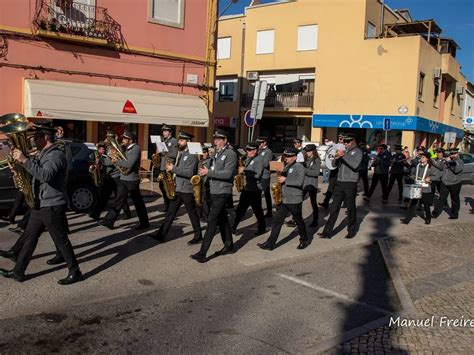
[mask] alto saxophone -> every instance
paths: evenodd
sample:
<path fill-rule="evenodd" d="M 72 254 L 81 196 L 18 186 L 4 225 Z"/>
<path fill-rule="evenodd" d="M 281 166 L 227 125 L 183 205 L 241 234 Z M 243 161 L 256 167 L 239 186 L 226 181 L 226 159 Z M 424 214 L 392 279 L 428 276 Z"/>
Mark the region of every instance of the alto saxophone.
<path fill-rule="evenodd" d="M 176 186 L 176 182 L 172 173 L 167 171 L 164 171 L 159 174 L 157 181 L 163 183 L 166 195 L 167 195 L 168 199 L 172 200 L 175 198 Z M 171 164 L 170 160 L 167 154 L 166 153 L 165 160 L 166 158 L 166 163 L 167 165 Z"/>
<path fill-rule="evenodd" d="M 102 167 L 102 163 L 98 152 L 96 149 L 95 153 L 96 163 L 92 164 L 89 168 L 89 172 L 90 172 L 94 183 L 96 187 L 99 187 L 103 185 L 104 176 L 103 174 Z"/>
<path fill-rule="evenodd" d="M 282 203 L 282 185 L 278 180 L 279 177 L 282 176 L 282 171 L 278 171 L 277 174 L 277 179 L 276 183 L 271 186 L 272 195 L 274 204 L 278 206 L 279 205 Z M 282 160 L 284 163 L 284 160 L 282 156 Z"/>
<path fill-rule="evenodd" d="M 242 173 L 238 173 L 234 178 L 234 185 L 236 189 L 238 192 L 242 192 L 244 188 L 244 174 Z M 239 160 L 239 168 L 242 167 L 244 167 L 244 157 L 240 157 Z"/>

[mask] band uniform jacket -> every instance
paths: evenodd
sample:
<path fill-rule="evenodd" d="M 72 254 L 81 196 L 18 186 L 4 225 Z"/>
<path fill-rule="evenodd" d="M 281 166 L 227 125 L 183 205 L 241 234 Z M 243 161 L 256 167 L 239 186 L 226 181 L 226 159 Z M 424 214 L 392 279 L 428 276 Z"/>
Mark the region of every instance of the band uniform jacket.
<path fill-rule="evenodd" d="M 377 154 L 373 163 L 374 169 L 374 174 L 388 174 L 389 172 L 390 166 L 390 162 L 391 158 L 390 153 L 386 152 L 381 153 Z"/>
<path fill-rule="evenodd" d="M 429 177 L 429 178 L 432 182 L 432 178 L 435 173 L 436 168 L 428 165 L 422 166 L 421 163 L 411 168 L 411 176 L 410 176 L 414 181 L 418 181 L 422 180 L 425 170 L 426 166 L 428 167 L 427 173 L 426 171 L 425 179 Z M 429 186 L 427 187 L 422 187 L 422 193 L 431 193 L 431 187 Z M 418 168 L 418 175 L 417 172 L 417 166 Z"/>
<path fill-rule="evenodd" d="M 172 171 L 176 176 L 176 191 L 183 193 L 193 193 L 193 187 L 190 181 L 190 179 L 193 175 L 197 174 L 198 166 L 199 162 L 196 155 L 190 153 L 188 149 L 187 149 L 178 153 L 176 164 L 173 166 Z"/>
<path fill-rule="evenodd" d="M 258 156 L 262 157 L 264 169 L 262 179 L 270 179 L 270 163 L 272 160 L 272 151 L 267 147 L 265 148 L 259 152 Z"/>
<path fill-rule="evenodd" d="M 447 161 L 445 161 L 443 168 L 441 179 L 442 183 L 447 186 L 452 185 L 458 184 L 462 182 L 462 174 L 464 166 L 464 162 L 459 158 Z"/>
<path fill-rule="evenodd" d="M 286 166 L 283 171 L 283 175 L 286 179 L 282 187 L 282 200 L 283 204 L 298 204 L 303 202 L 303 186 L 305 177 L 306 169 L 303 164 L 295 162 L 295 163 Z"/>
<path fill-rule="evenodd" d="M 233 182 L 237 167 L 238 160 L 237 155 L 233 149 L 227 145 L 221 150 L 213 155 L 210 160 L 208 174 L 207 173 L 210 189 L 210 194 L 232 194 Z"/>
<path fill-rule="evenodd" d="M 166 168 L 166 157 L 168 157 L 171 163 L 174 164 L 176 160 L 177 154 L 178 154 L 177 139 L 173 137 L 169 137 L 168 139 L 164 140 L 164 142 L 167 146 L 168 152 L 164 152 L 160 153 L 161 159 L 160 170 L 165 172 Z"/>
<path fill-rule="evenodd" d="M 140 180 L 139 173 L 141 153 L 139 146 L 135 142 L 133 144 L 127 147 L 124 154 L 125 154 L 126 160 L 118 160 L 116 164 L 118 166 L 130 169 L 130 171 L 128 175 L 121 174 L 120 179 L 124 181 L 136 181 Z"/>
<path fill-rule="evenodd" d="M 24 165 L 25 169 L 33 176 L 33 190 L 35 193 L 35 198 L 38 207 L 46 207 L 59 206 L 67 204 L 66 195 L 66 180 L 67 164 L 65 155 L 59 144 L 54 144 L 46 149 L 41 151 L 38 157 L 28 159 Z"/>
<path fill-rule="evenodd" d="M 305 190 L 310 190 L 317 189 L 318 185 L 318 177 L 320 173 L 321 164 L 321 160 L 318 158 L 313 158 L 311 159 L 307 159 L 305 163 L 305 175 L 304 182 L 303 186 Z"/>
<path fill-rule="evenodd" d="M 103 155 L 100 158 L 102 163 L 105 175 L 111 178 L 115 178 L 120 176 L 120 172 L 112 162 L 112 161 L 109 156 Z"/>
<path fill-rule="evenodd" d="M 359 176 L 359 167 L 361 163 L 362 159 L 362 152 L 359 147 L 353 146 L 352 148 L 346 151 L 344 156 L 338 159 L 334 159 L 332 162 L 334 165 L 338 166 L 337 181 L 342 182 L 358 182 Z"/>
<path fill-rule="evenodd" d="M 436 158 L 434 159 L 433 160 L 433 165 L 432 165 L 434 172 L 431 178 L 431 179 L 433 182 L 440 181 L 441 179 L 442 174 L 444 165 L 445 165 L 445 161 L 444 159 Z"/>
<path fill-rule="evenodd" d="M 261 155 L 258 155 L 253 158 L 247 158 L 245 162 L 244 174 L 245 178 L 245 182 L 244 190 L 249 191 L 262 192 L 262 187 L 261 180 L 263 176 L 264 170 L 264 161 Z"/>
<path fill-rule="evenodd" d="M 406 158 L 404 154 L 400 153 L 395 153 L 391 158 L 391 167 L 390 172 L 393 174 L 403 174 L 404 172 Z"/>
<path fill-rule="evenodd" d="M 370 157 L 370 150 L 363 148 L 365 149 L 361 149 L 362 154 L 362 158 L 360 166 L 359 165 L 359 170 L 367 170 L 369 169 Z"/>

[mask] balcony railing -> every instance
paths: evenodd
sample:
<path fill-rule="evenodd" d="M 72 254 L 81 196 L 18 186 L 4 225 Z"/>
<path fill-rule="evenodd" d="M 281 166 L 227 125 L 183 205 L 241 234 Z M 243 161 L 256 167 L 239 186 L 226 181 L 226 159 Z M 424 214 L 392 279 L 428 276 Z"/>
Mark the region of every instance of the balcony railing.
<path fill-rule="evenodd" d="M 37 6 L 35 16 L 33 23 L 37 30 L 41 30 L 61 34 L 80 36 L 87 37 L 95 39 L 104 40 L 109 44 L 119 46 L 123 46 L 123 38 L 121 34 L 121 26 L 107 12 L 106 8 L 99 7 L 76 2 L 69 0 L 37 0 Z"/>
<path fill-rule="evenodd" d="M 278 92 L 274 93 L 268 94 L 265 100 L 265 107 L 272 108 L 288 109 L 291 108 L 312 108 L 314 100 L 314 93 L 287 92 Z M 242 99 L 242 106 L 246 107 L 250 107 L 252 103 L 253 98 L 253 94 L 243 94 Z"/>

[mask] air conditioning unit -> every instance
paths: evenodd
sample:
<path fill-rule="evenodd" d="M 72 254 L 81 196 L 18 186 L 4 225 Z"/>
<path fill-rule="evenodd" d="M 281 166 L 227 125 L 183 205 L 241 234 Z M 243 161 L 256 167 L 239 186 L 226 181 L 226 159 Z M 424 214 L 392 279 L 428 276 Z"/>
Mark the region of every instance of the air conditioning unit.
<path fill-rule="evenodd" d="M 434 78 L 437 79 L 441 79 L 442 73 L 441 68 L 434 68 Z"/>
<path fill-rule="evenodd" d="M 247 80 L 251 81 L 255 81 L 259 79 L 259 73 L 256 71 L 249 71 L 251 72 L 247 72 Z"/>
<path fill-rule="evenodd" d="M 456 94 L 459 95 L 463 95 L 464 93 L 464 88 L 461 84 L 457 83 L 459 84 L 456 84 Z"/>

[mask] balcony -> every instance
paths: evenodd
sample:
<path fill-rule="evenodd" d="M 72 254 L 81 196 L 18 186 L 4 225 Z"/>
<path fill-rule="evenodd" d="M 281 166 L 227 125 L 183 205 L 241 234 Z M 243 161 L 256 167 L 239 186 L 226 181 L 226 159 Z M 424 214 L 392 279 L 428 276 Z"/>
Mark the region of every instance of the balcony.
<path fill-rule="evenodd" d="M 124 41 L 121 32 L 121 26 L 107 12 L 106 8 L 88 5 L 70 0 L 38 0 L 33 24 L 38 35 L 55 38 L 106 45 L 111 45 L 117 47 L 123 47 Z"/>
<path fill-rule="evenodd" d="M 314 100 L 314 93 L 292 92 L 275 92 L 266 96 L 265 103 L 265 108 L 272 108 L 284 110 L 290 110 L 296 108 L 305 108 L 312 109 Z M 250 107 L 252 103 L 253 98 L 253 94 L 243 94 L 241 104 L 245 107 Z"/>

